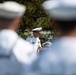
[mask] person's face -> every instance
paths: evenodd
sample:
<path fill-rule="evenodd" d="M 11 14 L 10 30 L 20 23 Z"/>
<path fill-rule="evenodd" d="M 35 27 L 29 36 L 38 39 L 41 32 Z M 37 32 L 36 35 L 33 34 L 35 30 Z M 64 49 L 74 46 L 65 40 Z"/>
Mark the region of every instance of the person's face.
<path fill-rule="evenodd" d="M 40 32 L 33 32 L 34 37 L 40 37 L 41 33 L 40 35 Z"/>

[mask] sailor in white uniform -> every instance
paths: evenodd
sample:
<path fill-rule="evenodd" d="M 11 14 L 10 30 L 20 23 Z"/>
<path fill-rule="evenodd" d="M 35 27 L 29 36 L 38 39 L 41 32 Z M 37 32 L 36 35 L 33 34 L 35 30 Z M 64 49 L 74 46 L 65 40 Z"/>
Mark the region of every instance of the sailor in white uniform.
<path fill-rule="evenodd" d="M 29 43 L 27 42 L 18 35 L 15 31 L 16 30 L 20 27 L 20 24 L 22 16 L 23 16 L 26 9 L 27 8 L 23 5 L 16 2 L 11 1 L 7 1 L 3 3 L 0 3 L 0 75 L 22 75 L 22 71 L 25 65 L 27 65 L 31 63 L 34 59 L 36 55 L 33 53 L 33 46 Z"/>
<path fill-rule="evenodd" d="M 37 54 L 39 49 L 40 51 L 42 49 L 41 44 L 39 37 L 40 37 L 40 31 L 43 29 L 41 28 L 36 28 L 31 31 L 33 31 L 33 35 L 32 36 L 27 38 L 26 41 L 31 42 L 29 43 L 33 44 L 35 53 Z"/>
<path fill-rule="evenodd" d="M 51 48 L 47 48 L 47 50 L 46 50 L 40 55 L 39 56 L 35 63 L 33 63 L 33 64 L 30 71 L 28 72 L 31 73 L 33 75 L 76 75 L 76 0 L 48 0 L 44 2 L 43 5 L 44 8 L 50 15 L 54 20 L 55 23 L 53 23 L 57 26 L 57 30 L 59 33 L 60 34 L 58 38 L 56 39 L 55 40 L 50 47 Z"/>

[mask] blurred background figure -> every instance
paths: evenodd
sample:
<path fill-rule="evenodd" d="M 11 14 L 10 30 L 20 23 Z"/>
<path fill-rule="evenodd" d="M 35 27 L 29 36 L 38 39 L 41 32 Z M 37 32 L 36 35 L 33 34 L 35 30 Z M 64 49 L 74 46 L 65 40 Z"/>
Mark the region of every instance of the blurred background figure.
<path fill-rule="evenodd" d="M 23 5 L 16 2 L 10 1 L 6 1 L 8 2 L 1 3 L 0 6 L 0 75 L 22 75 L 22 71 L 25 64 L 26 65 L 30 64 L 33 60 L 35 56 L 33 53 L 33 48 L 31 44 L 27 42 L 18 35 L 15 31 L 20 27 L 20 23 L 22 19 L 22 15 L 23 16 L 26 9 L 27 8 Z"/>
<path fill-rule="evenodd" d="M 56 38 L 54 42 L 53 40 L 51 47 L 50 45 L 50 48 L 49 48 L 40 55 L 39 56 L 35 63 L 33 63 L 33 65 L 31 67 L 30 73 L 34 75 L 76 75 L 76 0 L 48 0 L 44 2 L 43 5 L 44 8 L 50 16 L 55 21 L 53 22 L 57 29 L 56 29 L 59 34 L 59 37 Z"/>
<path fill-rule="evenodd" d="M 48 40 L 42 44 L 43 49 L 44 48 L 47 48 L 51 46 L 53 44 Z"/>
<path fill-rule="evenodd" d="M 34 47 L 34 52 L 37 54 L 41 49 L 42 51 L 42 48 L 41 44 L 40 39 L 39 39 L 41 35 L 40 32 L 42 29 L 43 28 L 36 28 L 32 30 L 33 32 L 32 36 L 27 38 L 26 41 L 30 42 Z"/>

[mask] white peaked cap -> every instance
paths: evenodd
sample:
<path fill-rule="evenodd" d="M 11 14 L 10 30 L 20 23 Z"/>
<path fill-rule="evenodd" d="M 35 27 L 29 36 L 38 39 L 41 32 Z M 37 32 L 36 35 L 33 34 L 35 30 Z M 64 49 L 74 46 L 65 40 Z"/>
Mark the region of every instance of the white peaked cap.
<path fill-rule="evenodd" d="M 31 31 L 41 31 L 43 29 L 41 28 L 36 28 Z"/>
<path fill-rule="evenodd" d="M 13 18 L 22 17 L 24 15 L 26 8 L 25 6 L 16 2 L 12 1 L 7 1 L 3 3 L 0 3 L 0 17 Z"/>
<path fill-rule="evenodd" d="M 61 20 L 75 20 L 76 18 L 76 0 L 49 0 L 45 1 L 42 5 L 43 7 L 50 16 L 56 19 Z"/>

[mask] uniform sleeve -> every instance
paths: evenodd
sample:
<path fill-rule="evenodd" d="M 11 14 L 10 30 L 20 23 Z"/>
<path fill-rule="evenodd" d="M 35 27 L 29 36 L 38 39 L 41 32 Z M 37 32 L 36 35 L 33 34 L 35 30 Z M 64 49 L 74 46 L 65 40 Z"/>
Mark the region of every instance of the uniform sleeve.
<path fill-rule="evenodd" d="M 32 43 L 31 38 L 27 38 L 26 41 L 30 43 Z"/>
<path fill-rule="evenodd" d="M 18 61 L 24 64 L 29 64 L 35 59 L 36 55 L 33 50 L 33 46 L 28 42 L 25 42 L 25 40 L 22 40 L 20 39 L 17 44 L 15 48 L 14 49 L 14 53 Z"/>
<path fill-rule="evenodd" d="M 38 47 L 41 47 L 41 43 L 40 38 L 38 42 Z"/>

